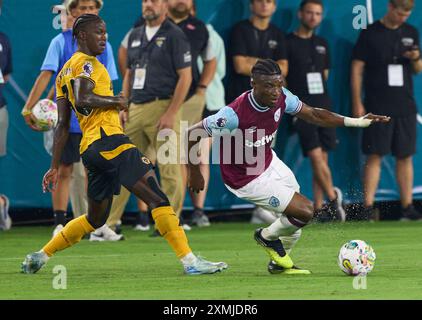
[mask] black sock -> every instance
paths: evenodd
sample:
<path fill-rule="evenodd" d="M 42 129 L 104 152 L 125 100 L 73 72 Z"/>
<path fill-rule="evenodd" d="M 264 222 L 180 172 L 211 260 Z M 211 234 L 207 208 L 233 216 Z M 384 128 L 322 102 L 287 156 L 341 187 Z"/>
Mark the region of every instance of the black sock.
<path fill-rule="evenodd" d="M 59 225 L 60 224 L 64 226 L 66 223 L 66 215 L 67 215 L 66 211 L 60 210 L 55 210 L 54 213 L 54 222 L 55 226 Z"/>
<path fill-rule="evenodd" d="M 139 225 L 146 226 L 149 224 L 149 216 L 148 212 L 144 211 L 138 211 L 135 217 L 135 225 Z"/>
<path fill-rule="evenodd" d="M 194 212 L 196 212 L 198 214 L 203 215 L 204 213 L 204 209 L 202 208 L 194 207 Z"/>

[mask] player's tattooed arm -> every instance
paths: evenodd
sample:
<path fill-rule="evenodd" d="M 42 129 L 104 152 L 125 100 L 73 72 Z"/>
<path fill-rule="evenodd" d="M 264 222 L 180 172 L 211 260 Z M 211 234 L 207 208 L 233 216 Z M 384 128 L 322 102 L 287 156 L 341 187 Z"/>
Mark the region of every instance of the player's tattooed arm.
<path fill-rule="evenodd" d="M 73 87 L 75 98 L 75 108 L 82 108 L 87 107 L 92 109 L 99 108 L 112 108 L 114 107 L 120 110 L 127 110 L 128 106 L 128 99 L 124 97 L 122 93 L 116 96 L 103 96 L 95 94 L 93 90 L 95 87 L 94 82 L 90 80 L 82 77 L 77 77 L 74 82 Z"/>
<path fill-rule="evenodd" d="M 301 110 L 295 115 L 299 118 L 315 125 L 323 127 L 340 127 L 344 126 L 349 127 L 367 127 L 373 123 L 378 122 L 386 123 L 391 119 L 389 117 L 376 115 L 370 113 L 362 117 L 358 118 L 351 118 L 340 115 L 321 108 L 313 108 L 303 103 Z"/>

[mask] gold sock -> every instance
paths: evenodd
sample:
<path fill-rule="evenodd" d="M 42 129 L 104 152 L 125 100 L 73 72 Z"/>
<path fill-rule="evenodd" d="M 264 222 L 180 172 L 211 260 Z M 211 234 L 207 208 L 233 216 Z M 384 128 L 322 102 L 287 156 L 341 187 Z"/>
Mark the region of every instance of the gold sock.
<path fill-rule="evenodd" d="M 87 219 L 87 215 L 83 215 L 79 217 L 68 222 L 64 228 L 57 234 L 43 247 L 43 251 L 50 257 L 58 251 L 63 250 L 79 242 L 85 234 L 89 233 L 95 230 L 90 224 Z"/>
<path fill-rule="evenodd" d="M 183 229 L 179 224 L 179 220 L 176 216 L 175 212 L 171 206 L 166 206 L 162 207 L 159 207 L 152 210 L 152 216 L 155 222 L 157 228 L 160 233 L 170 245 L 176 254 L 179 259 L 183 257 L 192 252 L 189 246 L 187 237 Z"/>

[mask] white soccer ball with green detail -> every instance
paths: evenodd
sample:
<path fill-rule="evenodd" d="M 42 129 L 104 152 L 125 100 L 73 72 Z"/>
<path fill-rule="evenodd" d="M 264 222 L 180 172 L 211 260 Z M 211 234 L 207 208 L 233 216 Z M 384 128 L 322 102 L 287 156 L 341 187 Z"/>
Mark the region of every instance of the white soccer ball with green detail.
<path fill-rule="evenodd" d="M 338 264 L 342 271 L 348 275 L 356 276 L 359 275 L 366 275 L 372 271 L 375 263 L 376 255 L 372 247 L 364 241 L 360 240 L 351 240 L 343 245 L 340 250 L 338 258 Z"/>
<path fill-rule="evenodd" d="M 58 117 L 58 112 L 56 103 L 48 99 L 42 99 L 31 109 L 32 113 L 36 120 L 35 125 L 42 131 L 47 131 L 53 129 L 57 125 Z"/>

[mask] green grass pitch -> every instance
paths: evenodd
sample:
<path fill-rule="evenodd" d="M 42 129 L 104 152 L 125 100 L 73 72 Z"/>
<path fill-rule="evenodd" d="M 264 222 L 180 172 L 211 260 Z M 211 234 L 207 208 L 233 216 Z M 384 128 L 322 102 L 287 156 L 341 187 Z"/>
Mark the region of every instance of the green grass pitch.
<path fill-rule="evenodd" d="M 59 253 L 42 269 L 35 275 L 20 274 L 20 264 L 27 253 L 38 250 L 50 238 L 52 227 L 16 227 L 9 231 L 0 233 L 0 299 L 214 299 L 417 299 L 422 299 L 422 222 L 379 222 L 375 223 L 317 224 L 306 227 L 301 238 L 291 256 L 297 265 L 308 268 L 314 273 L 309 276 L 270 275 L 266 269 L 268 259 L 265 252 L 253 241 L 253 231 L 258 226 L 245 223 L 217 223 L 208 228 L 193 230 L 187 233 L 193 250 L 208 259 L 226 261 L 230 268 L 223 273 L 201 276 L 183 276 L 181 265 L 163 238 L 150 238 L 147 233 L 134 232 L 129 226 L 123 229 L 127 240 L 116 243 L 91 243 L 86 240 L 71 248 Z M 341 245 L 351 239 L 362 239 L 371 244 L 377 255 L 374 271 L 366 278 L 366 289 L 353 289 L 353 278 L 343 274 L 337 265 L 336 259 Z M 63 265 L 67 272 L 67 290 L 53 289 L 53 279 L 58 275 L 52 272 L 56 265 Z"/>

